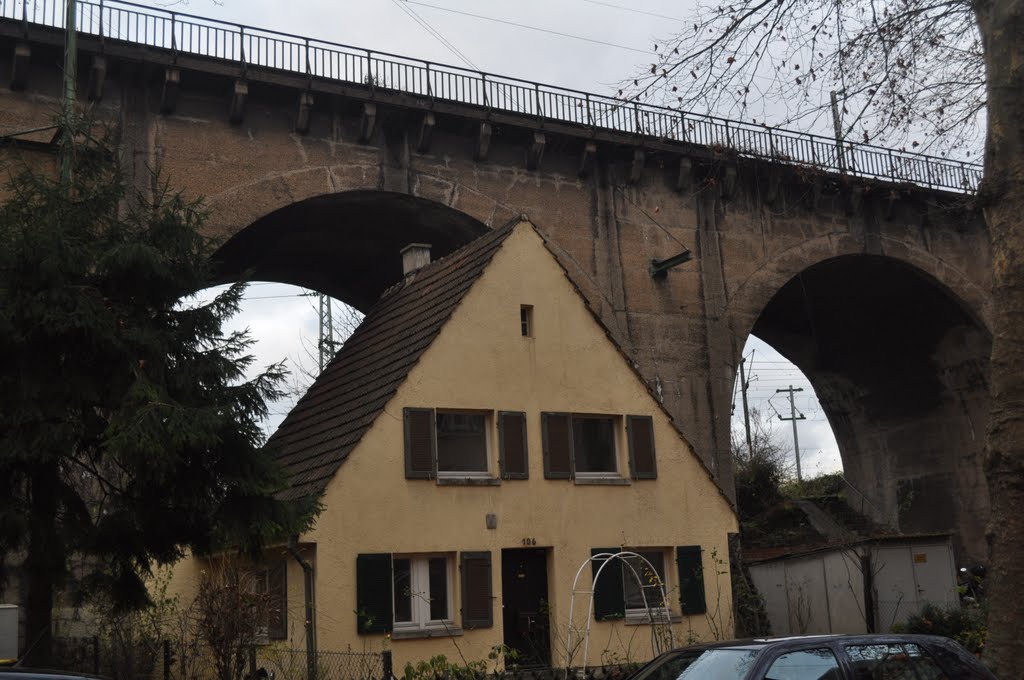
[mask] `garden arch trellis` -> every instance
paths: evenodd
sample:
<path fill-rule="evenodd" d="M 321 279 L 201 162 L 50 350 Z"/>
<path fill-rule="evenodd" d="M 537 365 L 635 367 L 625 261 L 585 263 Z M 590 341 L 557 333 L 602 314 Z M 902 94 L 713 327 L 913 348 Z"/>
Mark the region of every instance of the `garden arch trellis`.
<path fill-rule="evenodd" d="M 594 594 L 601 575 L 606 567 L 614 561 L 619 562 L 626 567 L 636 580 L 642 596 L 647 619 L 651 625 L 652 646 L 656 654 L 662 653 L 662 640 L 655 627 L 662 623 L 667 625 L 668 639 L 672 640 L 671 616 L 668 610 L 668 602 L 663 582 L 654 566 L 643 556 L 633 551 L 624 550 L 617 552 L 603 552 L 592 555 L 579 566 L 574 579 L 569 611 L 564 664 L 567 670 L 571 667 L 575 646 L 574 635 L 582 635 L 583 653 L 582 670 L 586 670 L 589 651 L 589 640 L 594 608 Z M 585 627 L 581 634 L 574 625 L 575 602 L 578 594 L 588 596 L 588 603 Z M 591 590 L 580 590 L 579 580 L 585 568 L 596 560 L 604 560 L 593 576 Z M 635 558 L 642 561 L 656 578 L 656 583 L 645 584 L 630 560 Z M 659 606 L 652 608 L 647 596 L 647 589 L 657 588 L 659 596 Z"/>

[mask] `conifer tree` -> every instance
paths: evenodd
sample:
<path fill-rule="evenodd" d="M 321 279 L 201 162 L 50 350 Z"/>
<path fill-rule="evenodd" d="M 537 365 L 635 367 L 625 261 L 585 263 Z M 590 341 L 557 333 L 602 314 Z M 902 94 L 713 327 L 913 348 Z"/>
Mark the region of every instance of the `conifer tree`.
<path fill-rule="evenodd" d="M 19 164 L 6 167 L 10 179 L 0 209 L 0 476 L 7 492 L 0 494 L 0 559 L 23 566 L 25 572 L 26 644 L 33 646 L 29 664 L 48 663 L 54 594 L 71 581 L 84 596 L 101 592 L 123 607 L 141 606 L 148 600 L 144 583 L 152 565 L 173 563 L 188 551 L 257 550 L 265 543 L 305 529 L 316 512 L 316 501 L 286 502 L 274 498 L 286 481 L 264 444 L 260 422 L 267 414 L 267 403 L 279 397 L 283 366 L 270 366 L 255 378 L 246 379 L 252 341 L 245 332 L 224 332 L 223 323 L 238 310 L 244 286 L 235 284 L 206 304 L 183 304 L 181 300 L 210 285 L 214 244 L 202 232 L 203 206 L 165 188 L 145 197 L 128 186 L 108 140 L 76 144 L 69 179 L 61 182 L 50 173 Z M 89 138 L 85 127 L 64 140 Z"/>

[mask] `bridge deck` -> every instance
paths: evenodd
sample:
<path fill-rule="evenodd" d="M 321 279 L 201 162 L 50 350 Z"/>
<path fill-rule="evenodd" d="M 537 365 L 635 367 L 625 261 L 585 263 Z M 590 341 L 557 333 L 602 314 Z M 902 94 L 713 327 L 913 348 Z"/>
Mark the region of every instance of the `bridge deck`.
<path fill-rule="evenodd" d="M 115 0 L 78 0 L 78 30 L 104 45 L 136 46 L 167 52 L 172 62 L 190 56 L 226 62 L 242 74 L 268 70 L 305 78 L 311 84 L 352 84 L 374 95 L 401 94 L 418 100 L 423 109 L 442 103 L 509 118 L 523 126 L 568 125 L 595 134 L 601 132 L 630 137 L 639 146 L 675 144 L 832 172 L 961 192 L 976 192 L 982 175 L 981 165 L 854 142 L 839 143 L 822 136 L 692 113 L 405 57 Z M 0 24 L 28 35 L 31 26 L 64 29 L 65 23 L 63 0 L 0 0 Z"/>

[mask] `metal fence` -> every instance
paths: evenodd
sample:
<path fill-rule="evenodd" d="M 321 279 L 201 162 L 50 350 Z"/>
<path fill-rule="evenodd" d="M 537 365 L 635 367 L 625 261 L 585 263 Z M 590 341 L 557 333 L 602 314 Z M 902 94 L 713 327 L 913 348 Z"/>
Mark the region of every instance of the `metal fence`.
<path fill-rule="evenodd" d="M 368 652 L 347 652 L 317 651 L 316 656 L 315 680 L 392 680 L 392 661 L 390 650 L 378 653 Z M 307 652 L 303 649 L 282 649 L 271 646 L 256 649 L 256 666 L 265 670 L 270 678 L 277 680 L 308 680 L 308 662 Z"/>
<path fill-rule="evenodd" d="M 551 121 L 630 134 L 641 138 L 689 143 L 746 157 L 840 173 L 964 192 L 976 191 L 982 175 L 981 165 L 854 142 L 839 143 L 828 137 L 742 122 L 573 90 L 385 53 L 116 0 L 79 0 L 78 30 L 105 40 L 116 40 L 181 53 L 236 62 L 243 68 L 256 67 L 302 74 L 306 77 L 351 83 L 514 114 L 540 122 Z M 0 0 L 0 19 L 59 28 L 65 28 L 64 0 Z"/>

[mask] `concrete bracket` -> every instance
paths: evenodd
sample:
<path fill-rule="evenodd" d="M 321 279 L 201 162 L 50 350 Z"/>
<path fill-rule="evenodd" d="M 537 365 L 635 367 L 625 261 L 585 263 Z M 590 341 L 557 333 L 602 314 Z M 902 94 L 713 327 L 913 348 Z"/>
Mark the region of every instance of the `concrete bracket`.
<path fill-rule="evenodd" d="M 859 185 L 854 185 L 849 187 L 848 193 L 846 198 L 845 207 L 845 211 L 848 216 L 852 216 L 858 212 L 862 204 L 865 191 L 863 186 Z"/>
<path fill-rule="evenodd" d="M 89 74 L 89 78 L 87 96 L 90 101 L 97 101 L 102 98 L 103 88 L 107 71 L 107 65 L 106 58 L 100 54 L 93 57 Z"/>
<path fill-rule="evenodd" d="M 417 153 L 427 153 L 430 148 L 433 133 L 436 123 L 435 115 L 431 112 L 426 112 L 423 116 L 420 126 L 419 135 L 416 147 Z"/>
<path fill-rule="evenodd" d="M 885 198 L 884 207 L 884 218 L 888 221 L 892 219 L 895 210 L 895 206 L 899 199 L 898 192 L 892 189 Z"/>
<path fill-rule="evenodd" d="M 10 86 L 12 90 L 24 90 L 27 86 L 28 82 L 31 54 L 31 49 L 28 44 L 20 43 L 15 46 L 12 64 L 11 82 Z"/>
<path fill-rule="evenodd" d="M 160 104 L 160 112 L 164 114 L 170 114 L 175 111 L 180 90 L 180 70 L 175 68 L 167 68 L 165 72 Z"/>
<path fill-rule="evenodd" d="M 690 190 L 693 185 L 693 167 L 692 160 L 688 157 L 681 157 L 679 164 L 676 188 L 678 192 L 685 192 Z"/>
<path fill-rule="evenodd" d="M 724 199 L 731 199 L 734 195 L 736 186 L 737 170 L 735 166 L 731 165 L 726 165 L 723 169 L 721 179 L 721 191 L 720 196 Z"/>
<path fill-rule="evenodd" d="M 580 165 L 578 171 L 578 178 L 586 178 L 593 170 L 596 160 L 597 146 L 595 142 L 585 142 L 583 150 Z"/>
<path fill-rule="evenodd" d="M 633 160 L 631 166 L 629 181 L 632 184 L 637 184 L 642 180 L 645 162 L 645 152 L 641 149 L 634 149 L 633 156 Z"/>
<path fill-rule="evenodd" d="M 546 143 L 546 138 L 543 132 L 534 132 L 533 136 L 533 140 L 527 152 L 527 169 L 532 171 L 538 169 L 543 156 Z"/>
<path fill-rule="evenodd" d="M 824 179 L 821 175 L 817 175 L 813 178 L 812 185 L 812 193 L 811 197 L 812 203 L 812 210 L 817 211 L 821 204 L 821 199 L 824 188 Z"/>
<path fill-rule="evenodd" d="M 377 108 L 375 103 L 369 102 L 363 104 L 362 110 L 359 139 L 360 143 L 368 143 L 371 139 L 374 133 L 377 115 Z"/>
<path fill-rule="evenodd" d="M 491 125 L 483 121 L 479 126 L 479 130 L 476 142 L 474 157 L 475 161 L 484 161 L 487 157 L 492 130 Z"/>
<path fill-rule="evenodd" d="M 314 99 L 312 93 L 308 92 L 302 92 L 299 97 L 295 126 L 295 130 L 300 134 L 306 134 L 309 130 Z"/>
<path fill-rule="evenodd" d="M 248 83 L 242 80 L 236 80 L 233 87 L 229 111 L 229 119 L 232 124 L 237 125 L 243 121 L 245 112 L 245 105 L 248 92 Z"/>
<path fill-rule="evenodd" d="M 768 169 L 768 176 L 767 189 L 764 198 L 765 202 L 769 205 L 774 205 L 780 200 L 781 178 L 781 172 L 775 167 Z"/>

